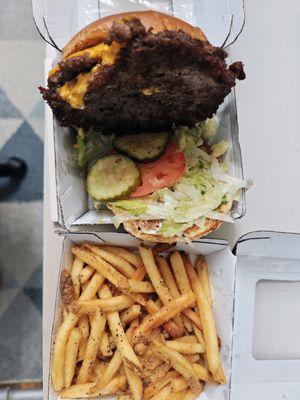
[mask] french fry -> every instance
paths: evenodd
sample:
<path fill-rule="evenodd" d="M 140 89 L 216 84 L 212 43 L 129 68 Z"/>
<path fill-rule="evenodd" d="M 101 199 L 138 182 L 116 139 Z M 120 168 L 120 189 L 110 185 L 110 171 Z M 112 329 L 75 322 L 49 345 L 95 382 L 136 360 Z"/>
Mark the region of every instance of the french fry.
<path fill-rule="evenodd" d="M 206 350 L 206 355 L 209 369 L 212 374 L 215 381 L 221 383 L 225 383 L 226 381 L 225 375 L 221 364 L 220 355 L 218 345 L 218 338 L 214 319 L 212 310 L 206 298 L 205 294 L 199 281 L 194 267 L 191 262 L 187 256 L 185 266 L 194 292 L 196 297 L 196 301 L 200 312 L 200 316 L 202 324 Z"/>
<path fill-rule="evenodd" d="M 171 254 L 170 259 L 170 260 L 177 284 L 182 295 L 183 294 L 187 293 L 192 290 L 186 270 L 181 256 L 179 252 L 177 251 Z"/>
<path fill-rule="evenodd" d="M 107 332 L 104 332 L 101 339 L 99 350 L 100 350 L 100 354 L 105 357 L 109 357 L 113 355 L 113 353 L 110 347 L 109 339 L 108 334 Z"/>
<path fill-rule="evenodd" d="M 123 259 L 127 261 L 137 268 L 139 268 L 140 267 L 142 263 L 140 258 L 132 251 L 127 249 L 113 246 L 105 246 L 105 249 L 116 255 L 117 255 L 123 258 Z"/>
<path fill-rule="evenodd" d="M 116 400 L 133 400 L 133 397 L 130 395 L 122 395 L 118 396 Z"/>
<path fill-rule="evenodd" d="M 112 265 L 120 272 L 125 276 L 128 278 L 132 277 L 136 270 L 130 263 L 120 256 L 106 250 L 105 251 L 105 247 L 100 247 L 95 245 L 89 244 L 85 244 L 85 248 L 89 249 L 89 250 L 98 255 L 106 261 Z"/>
<path fill-rule="evenodd" d="M 193 393 L 193 391 L 189 389 L 185 394 L 183 398 L 181 399 L 184 400 L 196 400 L 199 395 L 200 395 L 203 390 L 203 386 L 201 383 L 201 388 L 199 389 L 197 393 Z"/>
<path fill-rule="evenodd" d="M 195 300 L 195 295 L 191 292 L 173 300 L 170 305 L 162 307 L 159 311 L 154 314 L 150 316 L 145 318 L 145 319 L 142 323 L 137 329 L 134 336 L 134 343 L 136 343 L 143 340 L 143 338 L 147 338 L 147 336 L 152 330 L 161 325 L 165 322 L 173 318 L 176 314 L 180 313 L 183 309 L 189 307 Z"/>
<path fill-rule="evenodd" d="M 125 365 L 124 366 L 125 374 L 128 382 L 131 393 L 133 400 L 142 400 L 143 392 L 143 383 L 141 378 L 134 371 L 130 369 Z"/>
<path fill-rule="evenodd" d="M 142 343 L 139 343 L 135 345 L 134 348 L 135 353 L 140 356 L 144 355 L 148 349 L 148 346 L 147 346 Z"/>
<path fill-rule="evenodd" d="M 81 330 L 77 328 L 73 328 L 71 332 L 66 346 L 66 350 L 64 370 L 64 384 L 66 388 L 70 387 L 74 376 L 77 359 L 77 356 L 79 348 L 81 338 L 82 334 Z"/>
<path fill-rule="evenodd" d="M 211 288 L 209 277 L 208 268 L 206 261 L 204 257 L 205 256 L 200 255 L 198 258 L 196 265 L 196 269 L 200 283 L 206 296 L 208 302 L 210 307 L 212 307 Z"/>
<path fill-rule="evenodd" d="M 66 352 L 66 347 L 70 334 L 72 330 L 76 325 L 80 317 L 70 312 L 65 320 L 59 328 L 57 332 L 53 351 L 52 368 L 52 383 L 54 391 L 59 391 L 63 388 L 64 384 L 64 367 Z"/>
<path fill-rule="evenodd" d="M 168 385 L 164 387 L 157 393 L 150 399 L 152 400 L 166 400 L 170 394 L 171 392 L 171 385 Z"/>
<path fill-rule="evenodd" d="M 79 275 L 79 278 L 81 285 L 84 285 L 91 277 L 95 272 L 95 269 L 88 265 L 82 269 Z"/>
<path fill-rule="evenodd" d="M 90 375 L 91 382 L 95 382 L 94 383 L 98 382 L 101 378 L 103 374 L 103 365 L 97 357 L 94 363 L 93 370 L 93 372 L 91 376 Z"/>
<path fill-rule="evenodd" d="M 164 360 L 168 360 L 174 369 L 186 379 L 193 393 L 197 393 L 201 387 L 195 372 L 191 364 L 178 352 L 169 348 L 169 347 L 160 343 L 156 341 L 153 341 L 154 347 L 154 351 L 161 356 Z"/>
<path fill-rule="evenodd" d="M 79 276 L 83 268 L 84 264 L 84 262 L 78 258 L 76 257 L 74 257 L 73 266 L 72 264 L 71 273 L 71 277 L 75 292 L 76 298 L 77 300 L 80 294 L 80 283 Z"/>
<path fill-rule="evenodd" d="M 104 389 L 115 376 L 120 368 L 122 364 L 122 360 L 120 352 L 116 350 L 105 371 L 101 378 L 102 379 L 89 389 L 89 393 L 92 397 L 96 395 Z"/>
<path fill-rule="evenodd" d="M 182 400 L 187 391 L 185 388 L 184 390 L 176 392 L 172 391 L 171 393 L 167 398 L 167 400 Z"/>
<path fill-rule="evenodd" d="M 139 281 L 143 281 L 147 273 L 145 268 L 143 264 L 142 265 L 142 261 L 139 267 L 138 267 L 132 277 L 132 279 L 139 280 Z"/>
<path fill-rule="evenodd" d="M 68 315 L 68 312 L 65 307 L 63 307 L 62 312 L 63 316 L 63 320 L 66 320 Z"/>
<path fill-rule="evenodd" d="M 141 307 L 139 304 L 135 304 L 127 309 L 121 313 L 120 318 L 123 325 L 124 326 L 130 322 L 138 317 L 141 313 Z"/>
<path fill-rule="evenodd" d="M 193 326 L 194 332 L 198 342 L 201 344 L 204 350 L 206 349 L 204 340 L 202 331 L 198 329 L 198 327 L 194 325 Z"/>
<path fill-rule="evenodd" d="M 106 322 L 106 319 L 103 313 L 98 309 L 96 313 L 91 317 L 90 325 L 91 325 L 90 335 L 87 344 L 86 349 L 81 367 L 78 374 L 77 383 L 82 384 L 87 383 L 92 372 L 94 362 L 97 356 L 98 349 L 100 344 L 101 338 L 103 334 Z"/>
<path fill-rule="evenodd" d="M 89 313 L 94 312 L 93 309 L 100 308 L 102 311 L 107 312 L 122 311 L 127 308 L 131 307 L 135 303 L 129 296 L 125 295 L 121 295 L 108 299 L 99 299 L 84 301 L 77 301 L 73 306 L 73 310 L 76 310 L 76 305 L 78 308 L 78 313 Z"/>
<path fill-rule="evenodd" d="M 193 326 L 190 320 L 184 315 L 182 317 L 183 323 L 186 329 L 189 333 L 193 332 Z"/>
<path fill-rule="evenodd" d="M 209 371 L 204 367 L 201 364 L 195 363 L 193 364 L 192 365 L 194 370 L 199 380 L 207 382 L 212 382 L 213 380 L 211 375 Z"/>
<path fill-rule="evenodd" d="M 202 330 L 202 327 L 201 320 L 198 314 L 190 308 L 188 308 L 182 311 L 182 312 L 191 322 L 194 325 L 200 330 Z"/>
<path fill-rule="evenodd" d="M 185 359 L 191 364 L 198 363 L 200 359 L 200 355 L 198 354 L 192 354 L 188 355 L 184 355 Z"/>
<path fill-rule="evenodd" d="M 129 286 L 127 278 L 124 276 L 111 265 L 101 258 L 88 250 L 84 248 L 78 247 L 73 247 L 72 250 L 73 254 L 91 266 L 95 269 L 109 281 L 119 289 L 121 290 L 128 289 Z"/>
<path fill-rule="evenodd" d="M 125 334 L 124 330 L 122 326 L 118 312 L 113 312 L 111 313 L 107 313 L 107 318 L 109 327 L 112 334 L 117 347 L 120 352 L 124 364 L 133 370 L 138 373 L 142 373 L 142 367 L 139 360 L 134 352 L 134 351 Z M 105 285 L 102 289 L 102 297 L 111 298 L 112 296 L 109 288 Z"/>
<path fill-rule="evenodd" d="M 149 385 L 145 388 L 143 396 L 143 400 L 149 400 L 155 395 L 162 389 L 166 386 L 168 385 L 175 379 L 179 376 L 177 372 L 175 371 L 170 371 L 161 379 Z"/>
<path fill-rule="evenodd" d="M 199 342 L 198 341 L 195 335 L 186 335 L 188 336 L 183 336 L 181 337 L 176 339 L 177 342 L 187 343 L 191 343 L 195 344 Z"/>
<path fill-rule="evenodd" d="M 84 356 L 89 335 L 90 329 L 89 320 L 87 315 L 81 315 L 78 322 L 78 327 L 81 331 L 82 333 L 82 337 L 80 343 L 78 355 L 78 361 L 82 361 Z"/>
<path fill-rule="evenodd" d="M 129 287 L 132 292 L 148 293 L 152 293 L 156 291 L 155 290 L 153 286 L 150 282 L 144 281 L 140 281 L 132 279 L 129 279 Z"/>
<path fill-rule="evenodd" d="M 156 265 L 153 255 L 152 250 L 141 245 L 139 248 L 143 263 L 156 292 L 164 305 L 167 305 L 171 303 L 173 299 L 170 292 L 162 278 Z"/>
<path fill-rule="evenodd" d="M 92 299 L 96 294 L 99 289 L 103 283 L 105 279 L 103 275 L 102 275 L 98 272 L 96 272 L 92 277 L 82 292 L 79 298 L 79 301 L 86 301 Z"/>
<path fill-rule="evenodd" d="M 76 398 L 86 398 L 104 396 L 108 395 L 117 394 L 122 391 L 126 388 L 126 379 L 125 375 L 116 375 L 102 390 L 92 395 L 90 394 L 90 390 L 94 387 L 94 383 L 80 384 L 72 385 L 70 388 L 62 390 L 60 393 L 60 397 L 69 399 Z"/>
<path fill-rule="evenodd" d="M 204 350 L 200 343 L 195 343 L 197 344 L 191 343 L 187 343 L 181 342 L 174 340 L 168 340 L 164 343 L 171 349 L 177 351 L 182 354 L 199 354 L 204 353 Z"/>
<path fill-rule="evenodd" d="M 188 388 L 188 384 L 186 380 L 181 376 L 178 377 L 172 380 L 171 386 L 172 388 L 172 392 L 181 392 Z"/>

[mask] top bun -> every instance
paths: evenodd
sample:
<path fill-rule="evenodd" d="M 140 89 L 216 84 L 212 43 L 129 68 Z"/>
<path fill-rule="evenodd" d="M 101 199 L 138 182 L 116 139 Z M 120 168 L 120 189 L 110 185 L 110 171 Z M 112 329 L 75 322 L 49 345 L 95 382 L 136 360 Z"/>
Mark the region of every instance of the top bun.
<path fill-rule="evenodd" d="M 192 38 L 206 41 L 207 39 L 205 35 L 201 29 L 193 26 L 184 21 L 172 16 L 154 11 L 138 11 L 136 12 L 131 12 L 115 14 L 102 18 L 91 23 L 79 31 L 67 44 L 62 51 L 62 58 L 64 59 L 74 53 L 96 45 L 104 41 L 108 38 L 109 31 L 114 21 L 122 19 L 132 18 L 137 17 L 148 31 L 151 27 L 154 34 L 166 30 L 177 31 L 181 30 L 190 35 Z"/>

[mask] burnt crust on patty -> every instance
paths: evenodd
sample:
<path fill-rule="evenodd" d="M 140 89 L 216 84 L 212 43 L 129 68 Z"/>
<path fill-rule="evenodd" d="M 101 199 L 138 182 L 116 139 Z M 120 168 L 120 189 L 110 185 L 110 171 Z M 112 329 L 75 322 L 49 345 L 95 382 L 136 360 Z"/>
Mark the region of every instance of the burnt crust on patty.
<path fill-rule="evenodd" d="M 117 41 L 123 44 L 114 64 L 100 67 L 92 76 L 84 96 L 84 108 L 74 109 L 60 97 L 58 89 L 64 82 L 75 79 L 78 73 L 88 71 L 94 66 L 101 63 L 101 59 L 91 60 L 85 55 L 67 59 L 60 64 L 60 70 L 49 78 L 47 89 L 40 88 L 44 98 L 48 102 L 60 124 L 66 126 L 100 129 L 105 133 L 115 132 L 116 134 L 168 130 L 174 125 L 194 126 L 198 122 L 212 117 L 224 99 L 235 85 L 236 79 L 245 79 L 242 62 L 234 63 L 228 67 L 225 60 L 228 54 L 222 49 L 213 46 L 207 41 L 194 39 L 183 31 L 164 31 L 157 33 L 145 30 L 138 19 L 114 22 L 110 31 L 107 42 Z"/>

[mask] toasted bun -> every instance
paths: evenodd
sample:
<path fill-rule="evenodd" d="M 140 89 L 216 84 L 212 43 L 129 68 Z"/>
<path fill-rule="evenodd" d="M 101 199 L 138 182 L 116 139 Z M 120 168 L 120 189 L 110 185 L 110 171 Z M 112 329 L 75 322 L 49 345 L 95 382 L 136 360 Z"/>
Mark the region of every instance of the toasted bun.
<path fill-rule="evenodd" d="M 193 38 L 201 40 L 207 40 L 205 35 L 200 28 L 195 27 L 179 19 L 169 15 L 153 11 L 139 11 L 135 12 L 131 12 L 116 14 L 102 18 L 91 23 L 78 32 L 67 44 L 62 51 L 62 58 L 64 59 L 74 53 L 96 45 L 106 40 L 110 29 L 114 21 L 126 18 L 131 18 L 135 17 L 138 18 L 147 30 L 152 28 L 154 33 L 167 30 L 176 31 L 182 30 Z"/>
<path fill-rule="evenodd" d="M 133 236 L 140 240 L 158 243 L 159 242 L 166 243 L 170 243 L 188 240 L 195 240 L 208 234 L 220 228 L 222 221 L 214 220 L 207 218 L 203 227 L 205 228 L 201 228 L 196 225 L 194 225 L 184 231 L 184 235 L 178 236 L 166 237 L 152 232 L 160 226 L 161 222 L 160 220 L 139 220 L 124 222 L 124 229 L 128 232 Z M 227 214 L 230 210 L 232 206 L 232 202 L 228 202 L 228 203 L 220 207 L 219 211 Z M 114 213 L 114 208 L 108 205 L 108 206 Z"/>

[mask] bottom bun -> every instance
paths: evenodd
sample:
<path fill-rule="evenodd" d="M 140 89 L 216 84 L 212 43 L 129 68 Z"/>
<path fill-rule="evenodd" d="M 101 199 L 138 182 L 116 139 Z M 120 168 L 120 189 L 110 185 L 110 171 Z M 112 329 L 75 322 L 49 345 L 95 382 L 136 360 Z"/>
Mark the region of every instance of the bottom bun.
<path fill-rule="evenodd" d="M 223 222 L 224 221 L 215 220 L 208 218 L 206 218 L 203 229 L 195 224 L 191 227 L 185 230 L 182 234 L 178 236 L 166 237 L 158 233 L 155 233 L 160 226 L 163 220 L 138 220 L 128 221 L 123 223 L 124 229 L 129 233 L 138 239 L 145 241 L 154 242 L 170 243 L 189 240 L 195 240 L 208 234 L 220 228 Z M 219 207 L 218 211 L 227 214 L 230 210 L 232 206 L 232 202 L 229 202 Z M 111 205 L 107 206 L 114 212 L 114 207 Z"/>

